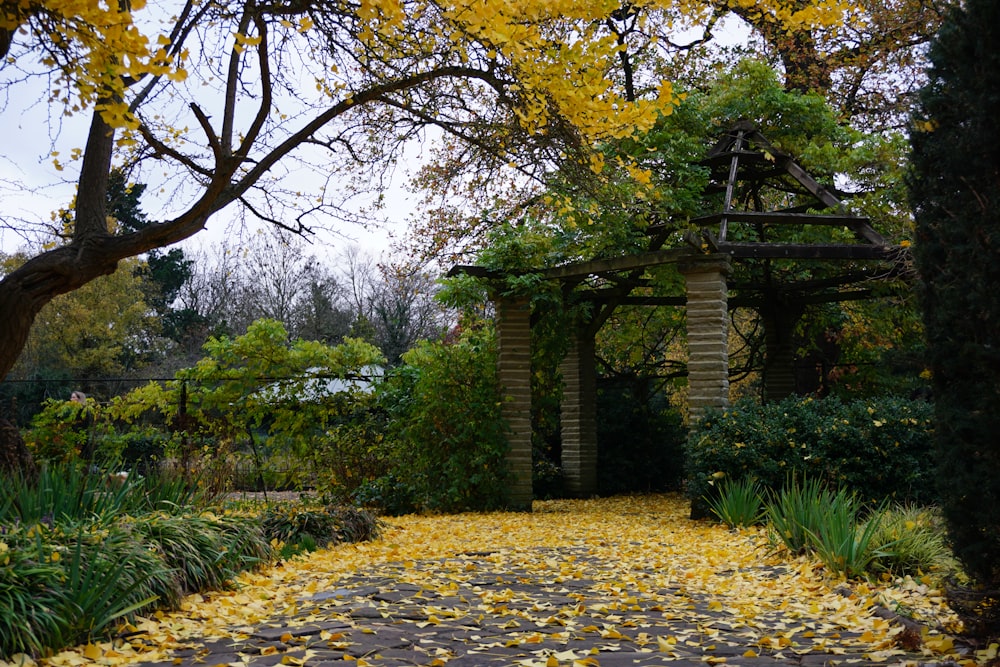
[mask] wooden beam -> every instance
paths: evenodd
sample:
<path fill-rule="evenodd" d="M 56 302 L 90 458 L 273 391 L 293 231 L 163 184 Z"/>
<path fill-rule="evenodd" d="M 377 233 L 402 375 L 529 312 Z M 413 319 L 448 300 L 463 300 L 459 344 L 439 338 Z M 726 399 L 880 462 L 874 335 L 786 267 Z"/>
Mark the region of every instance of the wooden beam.
<path fill-rule="evenodd" d="M 899 247 L 887 246 L 836 244 L 813 245 L 807 244 L 741 243 L 719 243 L 719 252 L 727 253 L 738 259 L 807 259 L 864 260 L 888 260 L 897 258 L 901 250 Z"/>
<path fill-rule="evenodd" d="M 543 270 L 538 272 L 542 277 L 550 279 L 558 279 L 575 278 L 606 273 L 634 270 L 676 262 L 680 260 L 697 254 L 686 248 L 671 248 L 612 258 L 591 260 Z"/>
<path fill-rule="evenodd" d="M 718 224 L 724 216 L 731 222 L 740 222 L 789 225 L 796 224 L 807 224 L 829 226 L 841 226 L 853 228 L 869 223 L 869 218 L 846 215 L 810 214 L 780 212 L 730 211 L 724 213 L 720 212 L 692 218 L 691 223 L 703 226 Z"/>

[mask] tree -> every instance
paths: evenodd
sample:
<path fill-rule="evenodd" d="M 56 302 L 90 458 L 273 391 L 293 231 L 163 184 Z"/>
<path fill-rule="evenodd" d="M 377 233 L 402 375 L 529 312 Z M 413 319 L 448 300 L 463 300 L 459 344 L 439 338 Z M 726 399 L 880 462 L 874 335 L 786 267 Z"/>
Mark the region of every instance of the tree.
<path fill-rule="evenodd" d="M 19 75 L 5 79 L 8 90 L 30 74 L 35 57 L 52 75 L 49 96 L 69 114 L 92 110 L 86 142 L 60 168 L 74 167 L 78 190 L 68 242 L 38 254 L 0 282 L 0 376 L 6 375 L 22 349 L 35 316 L 52 299 L 113 271 L 120 260 L 179 242 L 202 230 L 215 213 L 238 202 L 249 215 L 303 233 L 334 205 L 333 185 L 359 186 L 378 181 L 403 142 L 431 125 L 500 156 L 514 158 L 513 145 L 544 136 L 548 145 L 586 146 L 603 137 L 626 135 L 649 126 L 657 113 L 676 102 L 667 83 L 640 99 L 624 100 L 606 74 L 618 61 L 618 50 L 599 22 L 614 13 L 614 6 L 594 3 L 432 3 L 419 1 L 344 4 L 301 2 L 270 4 L 246 0 L 211 3 L 184 2 L 149 15 L 142 31 L 136 21 L 143 3 L 84 4 L 44 0 L 36 3 L 4 3 L 0 9 L 0 68 Z M 109 173 L 116 162 L 169 198 L 162 219 L 135 231 L 113 231 L 108 224 Z M 330 174 L 330 180 L 319 179 L 308 199 L 303 184 L 314 173 Z"/>
<path fill-rule="evenodd" d="M 397 266 L 383 266 L 381 279 L 369 297 L 370 306 L 367 314 L 374 330 L 374 341 L 392 366 L 400 363 L 404 353 L 414 347 L 419 340 L 438 341 L 446 330 L 447 322 L 444 310 L 434 299 L 436 288 L 433 277 L 424 272 L 417 272 Z"/>
<path fill-rule="evenodd" d="M 259 456 L 258 437 L 264 433 L 269 451 L 276 454 L 288 454 L 305 461 L 311 454 L 311 450 L 322 448 L 343 415 L 343 403 L 355 393 L 346 388 L 335 388 L 334 381 L 364 374 L 366 368 L 385 362 L 378 350 L 367 343 L 350 339 L 331 347 L 316 341 L 291 340 L 284 326 L 275 320 L 261 319 L 251 324 L 245 333 L 234 337 L 211 338 L 204 346 L 205 355 L 192 367 L 179 370 L 174 379 L 164 385 L 154 382 L 115 399 L 110 415 L 130 420 L 156 412 L 174 429 L 181 434 L 178 454 L 185 465 L 194 453 L 189 437 L 198 433 L 211 434 L 214 443 L 213 462 L 222 464 L 235 443 L 248 439 L 255 456 Z"/>
<path fill-rule="evenodd" d="M 1000 147 L 996 140 L 996 111 L 1000 102 L 1000 6 L 990 0 L 970 0 L 952 11 L 930 50 L 929 83 L 922 89 L 912 135 L 912 171 L 909 182 L 916 222 L 915 256 L 923 287 L 922 298 L 929 368 L 932 373 L 937 422 L 934 430 L 940 457 L 939 480 L 949 532 L 956 553 L 971 576 L 986 589 L 1000 590 L 1000 477 L 1000 449 L 996 437 L 1000 424 L 1000 275 Z"/>
<path fill-rule="evenodd" d="M 52 397 L 67 401 L 73 389 L 105 396 L 115 393 L 121 379 L 157 361 L 169 345 L 160 335 L 160 319 L 142 297 L 147 290 L 141 261 L 135 258 L 123 261 L 118 271 L 95 280 L 76 291 L 56 297 L 41 310 L 22 353 L 6 379 L 18 382 L 3 384 L 3 394 L 17 399 L 17 420 L 23 424 L 37 411 L 44 399 Z M 14 270 L 26 259 L 21 255 L 15 255 L 0 263 L 0 271 Z"/>
<path fill-rule="evenodd" d="M 177 309 L 173 307 L 182 288 L 192 277 L 193 260 L 187 258 L 182 248 L 172 248 L 165 251 L 154 249 L 145 254 L 145 262 L 137 267 L 145 279 L 143 283 L 145 299 L 159 316 L 165 336 L 180 343 L 188 334 L 188 329 L 197 324 L 197 314 L 188 309 Z M 107 199 L 110 214 L 124 231 L 136 231 L 149 225 L 151 221 L 142 209 L 139 201 L 146 189 L 144 184 L 129 184 L 120 169 L 113 169 L 109 176 Z"/>

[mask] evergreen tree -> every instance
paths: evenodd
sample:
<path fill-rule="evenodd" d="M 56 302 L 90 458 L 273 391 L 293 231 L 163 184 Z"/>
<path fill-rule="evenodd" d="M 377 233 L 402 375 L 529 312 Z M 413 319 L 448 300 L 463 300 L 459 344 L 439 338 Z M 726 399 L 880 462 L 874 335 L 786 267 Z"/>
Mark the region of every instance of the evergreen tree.
<path fill-rule="evenodd" d="M 173 248 L 168 250 L 154 249 L 146 253 L 146 262 L 142 272 L 150 288 L 145 295 L 146 301 L 154 308 L 161 319 L 164 336 L 181 343 L 193 330 L 201 327 L 204 323 L 197 313 L 187 308 L 175 309 L 173 305 L 185 283 L 191 279 L 193 271 L 193 260 L 187 258 L 181 248 Z M 116 169 L 109 174 L 108 197 L 108 210 L 124 230 L 135 232 L 151 224 L 146 214 L 141 208 L 140 200 L 146 189 L 145 183 L 128 184 L 123 171 Z"/>
<path fill-rule="evenodd" d="M 912 171 L 909 182 L 916 223 L 915 257 L 923 284 L 922 300 L 937 419 L 936 435 L 940 459 L 940 491 L 952 544 L 968 573 L 985 589 L 1000 589 L 1000 415 L 1000 146 L 996 113 L 1000 106 L 1000 3 L 995 0 L 969 0 L 953 10 L 931 47 L 928 80 L 920 95 L 912 137 Z"/>

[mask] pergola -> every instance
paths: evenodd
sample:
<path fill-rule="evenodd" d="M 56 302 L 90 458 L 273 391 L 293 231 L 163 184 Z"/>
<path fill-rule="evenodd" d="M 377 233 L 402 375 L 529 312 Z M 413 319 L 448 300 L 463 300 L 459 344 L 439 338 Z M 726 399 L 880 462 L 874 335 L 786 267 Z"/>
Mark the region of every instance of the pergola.
<path fill-rule="evenodd" d="M 560 368 L 564 384 L 561 412 L 562 465 L 569 493 L 584 497 L 597 491 L 597 468 L 595 335 L 617 307 L 624 305 L 670 305 L 687 307 L 689 420 L 698 420 L 707 408 L 725 408 L 729 392 L 728 308 L 748 305 L 758 310 L 765 328 L 764 394 L 768 399 L 786 396 L 794 392 L 792 332 L 807 304 L 870 298 L 872 281 L 902 277 L 908 264 L 906 248 L 889 245 L 866 218 L 849 214 L 838 197 L 821 185 L 789 155 L 773 147 L 750 123 L 740 122 L 723 135 L 701 163 L 710 170 L 709 193 L 722 194 L 722 208 L 691 220 L 692 228 L 677 247 L 663 247 L 675 235 L 675 228 L 657 224 L 648 228 L 648 251 L 635 254 L 573 263 L 531 272 L 566 286 L 562 293 L 593 301 L 592 315 L 569 332 L 571 346 Z M 495 296 L 499 351 L 498 374 L 505 397 L 502 410 L 509 427 L 510 505 L 515 508 L 530 509 L 532 499 L 531 422 L 531 308 L 528 298 Z M 733 263 L 757 264 L 766 268 L 787 260 L 813 260 L 835 264 L 843 269 L 835 275 L 784 283 L 767 269 L 753 280 L 734 280 Z M 638 294 L 648 282 L 642 277 L 646 268 L 673 263 L 684 277 L 684 294 Z M 784 243 L 773 240 L 777 229 L 790 227 L 821 228 L 846 238 L 835 241 Z M 505 275 L 479 266 L 455 266 L 448 275 L 466 274 L 501 280 Z M 568 289 L 588 280 L 601 286 L 583 291 Z M 766 210 L 774 201 L 791 201 L 792 205 Z"/>

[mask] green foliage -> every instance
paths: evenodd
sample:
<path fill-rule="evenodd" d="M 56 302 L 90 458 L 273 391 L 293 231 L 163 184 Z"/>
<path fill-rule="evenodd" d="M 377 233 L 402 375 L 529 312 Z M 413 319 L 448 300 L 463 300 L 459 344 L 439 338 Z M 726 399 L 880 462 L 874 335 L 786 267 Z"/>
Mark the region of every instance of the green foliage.
<path fill-rule="evenodd" d="M 166 430 L 147 423 L 128 424 L 117 419 L 117 407 L 99 403 L 89 396 L 84 404 L 66 400 L 49 399 L 44 402 L 41 410 L 34 415 L 29 428 L 22 431 L 25 442 L 37 461 L 55 463 L 91 463 L 100 467 L 149 468 L 154 466 L 171 446 L 171 435 Z"/>
<path fill-rule="evenodd" d="M 359 386 L 345 386 L 341 392 L 326 389 L 330 380 L 362 376 L 385 361 L 373 345 L 349 338 L 337 347 L 304 340 L 290 341 L 283 325 L 270 319 L 254 322 L 243 336 L 214 338 L 205 345 L 206 356 L 193 367 L 179 371 L 171 382 L 143 386 L 114 401 L 108 417 L 127 422 L 138 422 L 156 414 L 176 434 L 166 442 L 165 454 L 178 460 L 185 469 L 201 467 L 214 472 L 220 486 L 232 478 L 237 467 L 249 459 L 257 469 L 254 478 L 276 479 L 277 472 L 264 470 L 264 460 L 294 461 L 298 485 L 317 482 L 322 489 L 350 483 L 344 475 L 359 472 L 352 464 L 362 461 L 372 445 L 371 425 L 365 420 L 373 398 Z M 199 449 L 201 443 L 207 441 L 206 450 Z"/>
<path fill-rule="evenodd" d="M 223 588 L 238 573 L 258 566 L 269 561 L 271 550 L 266 537 L 258 522 L 242 517 L 220 516 L 209 513 L 172 514 L 164 512 L 154 512 L 135 518 L 129 525 L 131 534 L 142 543 L 153 545 L 158 556 L 176 575 L 176 589 L 185 594 L 202 590 Z M 159 592 L 167 605 L 176 604 L 180 599 L 172 597 L 172 590 Z"/>
<path fill-rule="evenodd" d="M 168 474 L 155 474 L 144 478 L 69 464 L 42 465 L 37 477 L 7 476 L 0 492 L 0 524 L 34 524 L 47 521 L 108 523 L 123 515 L 211 504 L 216 498 L 196 480 Z"/>
<path fill-rule="evenodd" d="M 843 495 L 842 490 L 834 495 L 834 503 L 822 508 L 817 532 L 809 531 L 810 546 L 831 573 L 844 578 L 852 578 L 866 576 L 870 571 L 874 562 L 885 554 L 872 548 L 872 539 L 878 529 L 881 514 L 877 512 L 860 526 L 857 521 L 858 506 L 853 495 Z M 884 547 L 891 548 L 893 544 L 888 544 Z"/>
<path fill-rule="evenodd" d="M 86 405 L 67 400 L 49 399 L 43 403 L 42 408 L 32 419 L 31 428 L 24 433 L 25 444 L 31 451 L 36 460 L 43 462 L 63 463 L 76 462 L 88 454 L 88 445 L 92 435 L 90 427 L 97 409 L 92 399 L 87 399 Z"/>
<path fill-rule="evenodd" d="M 996 46 L 1000 37 L 1000 6 L 990 0 L 971 0 L 953 7 L 929 52 L 931 66 L 915 112 L 912 135 L 912 170 L 908 184 L 915 217 L 915 259 L 923 287 L 921 295 L 936 409 L 940 491 L 950 539 L 968 574 L 985 589 L 1000 589 L 1000 475 L 995 474 L 1000 468 L 1000 382 L 1000 262 L 997 257 L 1000 246 L 1000 156 L 996 140 L 996 111 L 1000 102 L 1000 59 Z"/>
<path fill-rule="evenodd" d="M 282 554 L 286 557 L 293 554 L 311 551 L 318 547 L 324 547 L 341 543 L 366 541 L 377 538 L 381 530 L 381 524 L 372 512 L 352 507 L 332 506 L 313 506 L 295 503 L 291 504 L 275 504 L 268 507 L 261 517 L 263 530 L 267 538 L 283 543 Z"/>
<path fill-rule="evenodd" d="M 58 563 L 53 564 L 44 559 L 40 560 L 36 551 L 22 548 L 5 534 L 0 540 L 0 658 L 17 653 L 37 654 L 48 646 L 68 643 L 65 633 L 65 623 L 51 612 L 67 604 L 60 582 L 65 573 Z"/>
<path fill-rule="evenodd" d="M 958 568 L 946 539 L 946 528 L 940 510 L 908 504 L 891 507 L 869 519 L 877 522 L 869 541 L 870 549 L 881 552 L 881 556 L 872 563 L 872 571 L 898 577 L 934 574 L 940 577 L 955 572 Z"/>
<path fill-rule="evenodd" d="M 773 535 L 793 554 L 805 553 L 815 546 L 816 536 L 829 532 L 827 524 L 830 520 L 849 515 L 853 521 L 855 506 L 854 497 L 842 489 L 836 492 L 826 489 L 821 481 L 815 478 L 799 479 L 793 476 L 786 485 L 772 493 L 766 505 L 765 514 Z"/>
<path fill-rule="evenodd" d="M 752 475 L 767 489 L 781 489 L 791 473 L 832 488 L 842 487 L 855 492 L 865 504 L 877 504 L 886 499 L 930 504 L 935 498 L 935 477 L 932 450 L 932 406 L 925 402 L 890 397 L 868 400 L 842 401 L 833 397 L 821 400 L 792 398 L 763 405 L 751 400 L 742 400 L 724 412 L 710 412 L 692 428 L 688 443 L 687 464 L 688 491 L 694 502 L 709 493 L 709 482 L 717 472 L 734 479 Z"/>
<path fill-rule="evenodd" d="M 680 413 L 670 405 L 662 393 L 652 394 L 656 383 L 646 377 L 614 380 L 599 381 L 597 400 L 596 422 L 598 447 L 598 491 L 603 495 L 633 492 L 668 491 L 679 489 L 683 478 L 683 452 L 686 433 Z"/>
<path fill-rule="evenodd" d="M 406 365 L 394 371 L 384 383 L 380 400 L 389 417 L 392 468 L 386 476 L 408 493 L 401 499 L 397 490 L 389 500 L 400 506 L 410 504 L 421 509 L 452 511 L 501 508 L 505 500 L 505 459 L 507 441 L 500 413 L 501 401 L 496 375 L 496 342 L 491 328 L 465 330 L 457 340 L 449 343 L 422 342 L 402 357 Z M 362 496 L 372 500 L 387 491 L 386 477 L 375 481 Z"/>
<path fill-rule="evenodd" d="M 945 542 L 943 527 L 931 510 L 899 505 L 889 509 L 884 505 L 868 513 L 867 519 L 860 519 L 865 506 L 855 493 L 843 489 L 831 490 L 818 480 L 791 478 L 783 488 L 770 494 L 764 510 L 772 540 L 779 541 L 793 554 L 814 553 L 833 574 L 847 578 L 868 577 L 885 574 L 897 576 L 916 576 L 934 572 L 941 576 L 955 572 L 955 564 Z"/>
<path fill-rule="evenodd" d="M 748 527 L 760 524 L 764 516 L 762 490 L 756 480 L 748 477 L 741 480 L 722 480 L 719 484 L 719 491 L 717 495 L 705 499 L 713 513 L 718 519 L 731 528 Z"/>
<path fill-rule="evenodd" d="M 144 366 L 160 355 L 165 343 L 159 336 L 160 321 L 143 298 L 147 283 L 139 273 L 141 262 L 135 259 L 125 259 L 114 273 L 102 276 L 73 291 L 56 297 L 43 308 L 34 321 L 29 338 L 11 373 L 10 379 L 24 379 L 60 371 L 76 378 L 92 378 L 115 377 Z M 93 394 L 99 387 L 88 385 L 72 387 Z M 8 263 L 12 268 L 28 257 L 18 256 Z"/>
<path fill-rule="evenodd" d="M 225 585 L 235 574 L 271 559 L 271 548 L 254 517 L 216 516 L 190 504 L 205 500 L 204 493 L 187 482 L 169 478 L 124 479 L 108 472 L 64 464 L 43 466 L 36 479 L 6 478 L 0 486 L 0 658 L 19 652 L 37 654 L 102 635 L 121 621 L 154 608 L 174 608 L 186 592 Z"/>
<path fill-rule="evenodd" d="M 385 412 L 379 404 L 379 398 L 373 393 L 354 391 L 341 393 L 327 403 L 329 409 L 327 429 L 313 438 L 306 455 L 316 473 L 312 479 L 314 490 L 331 502 L 357 502 L 359 493 L 374 480 L 388 474 L 393 465 L 386 439 L 388 425 Z"/>

